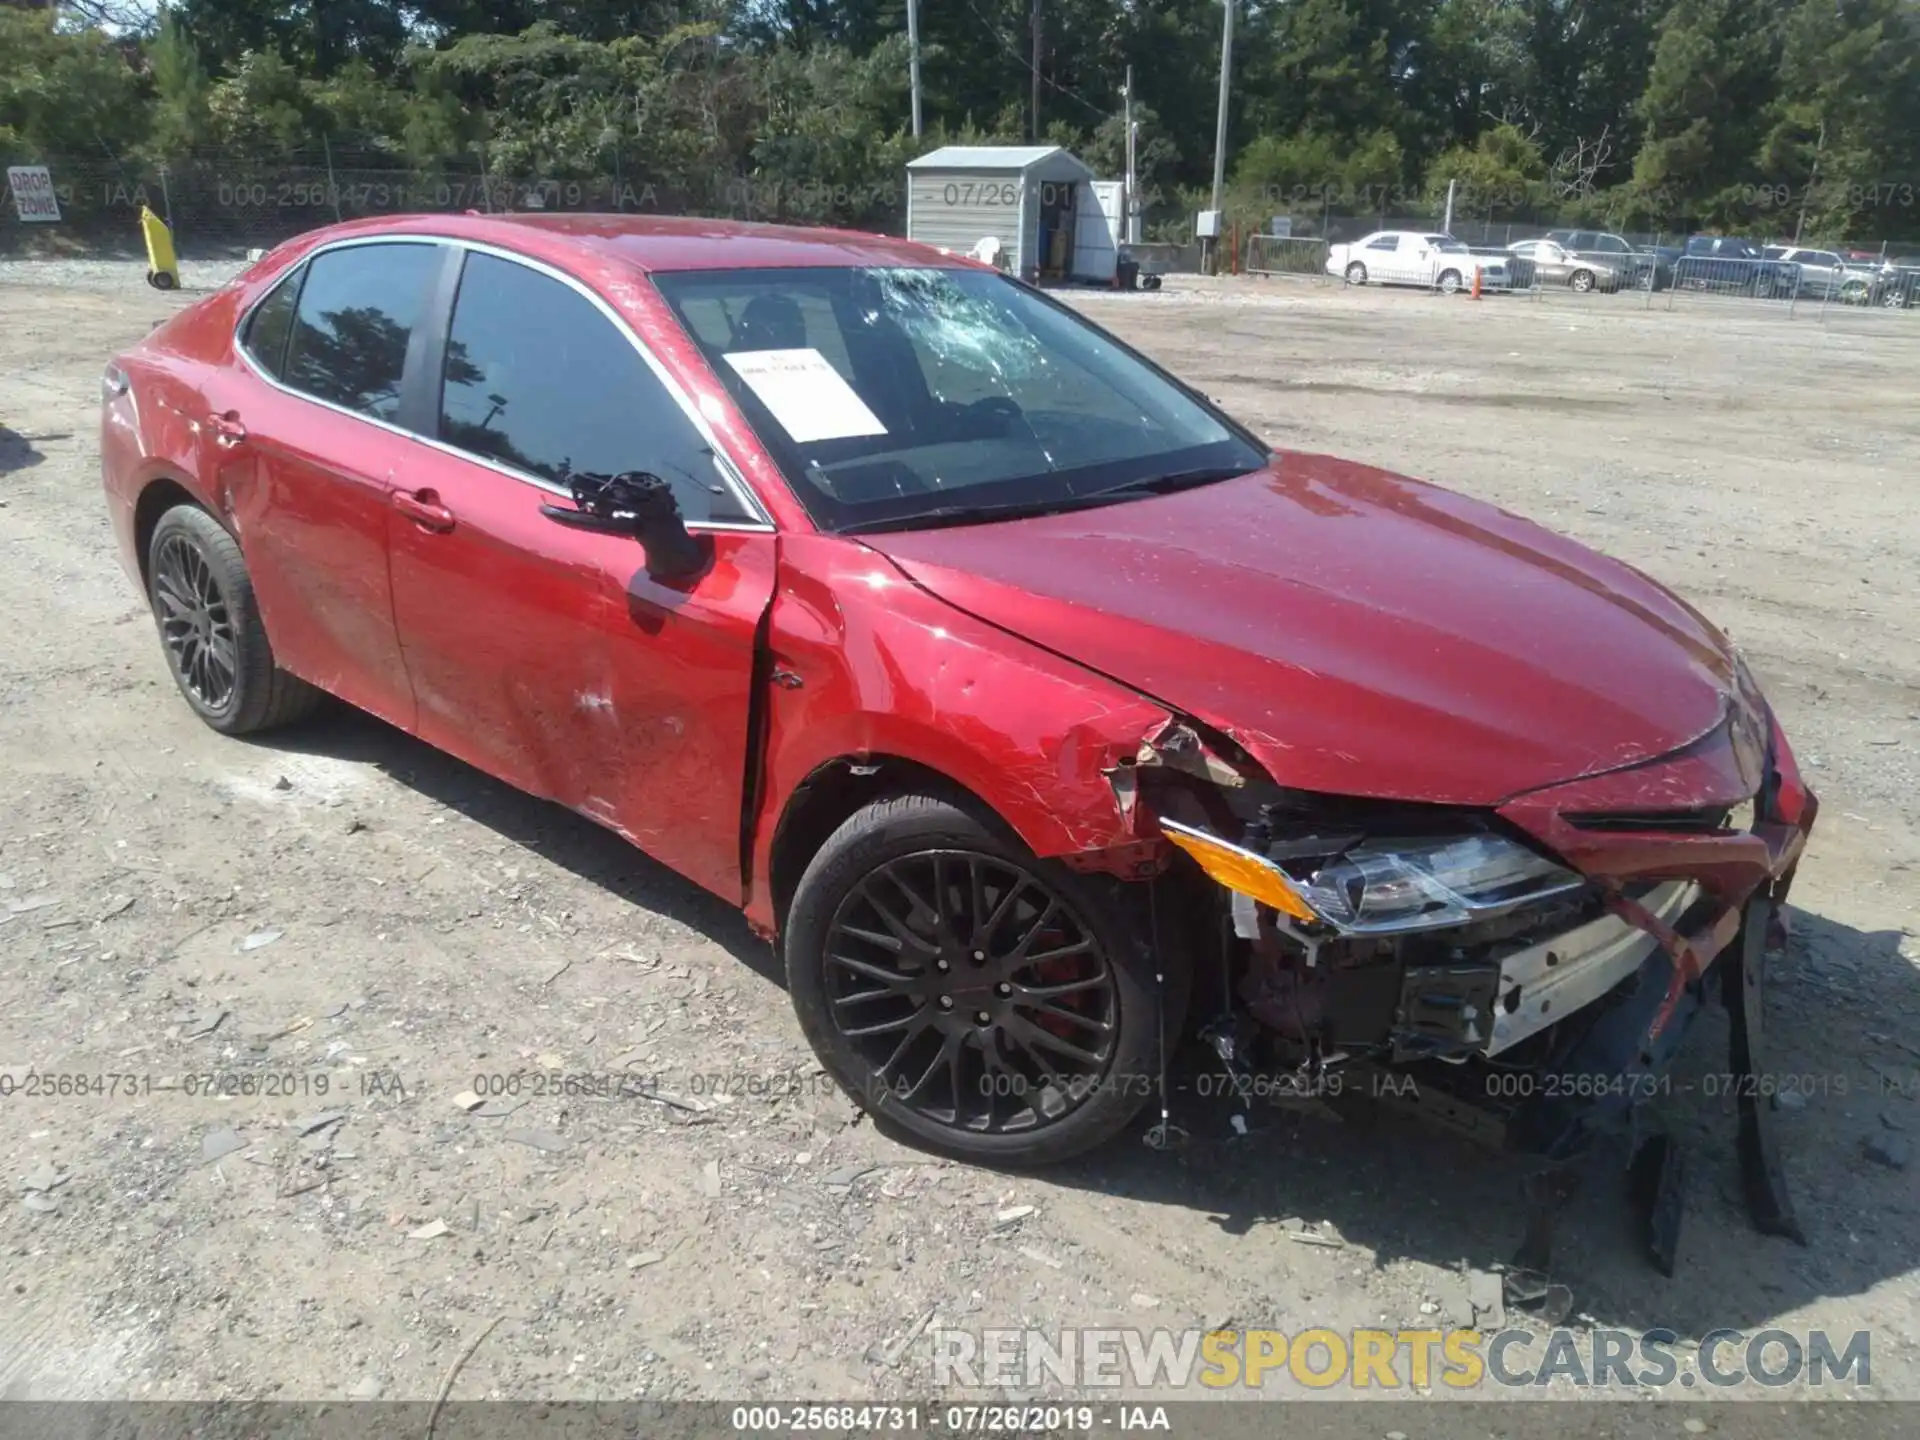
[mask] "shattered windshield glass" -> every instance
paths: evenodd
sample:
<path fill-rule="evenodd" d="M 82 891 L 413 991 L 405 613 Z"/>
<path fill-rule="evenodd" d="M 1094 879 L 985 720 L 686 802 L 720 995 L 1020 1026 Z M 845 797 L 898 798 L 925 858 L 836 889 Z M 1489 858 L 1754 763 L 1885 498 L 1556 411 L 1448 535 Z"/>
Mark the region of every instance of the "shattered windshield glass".
<path fill-rule="evenodd" d="M 964 269 L 849 267 L 662 273 L 653 280 L 788 476 L 809 512 L 825 529 L 910 528 L 917 523 L 1036 511 L 1145 493 L 1160 482 L 1202 483 L 1259 468 L 1265 449 L 1145 361 L 1062 306 L 1001 275 Z"/>

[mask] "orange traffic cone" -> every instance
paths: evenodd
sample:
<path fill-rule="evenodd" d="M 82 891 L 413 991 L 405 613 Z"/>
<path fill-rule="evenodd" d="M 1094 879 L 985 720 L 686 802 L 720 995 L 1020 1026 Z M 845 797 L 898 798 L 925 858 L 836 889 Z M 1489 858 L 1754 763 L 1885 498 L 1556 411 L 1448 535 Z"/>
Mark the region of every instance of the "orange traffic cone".
<path fill-rule="evenodd" d="M 1482 267 L 1475 265 L 1471 290 L 1471 299 L 1477 301 L 1481 299 L 1482 293 Z"/>

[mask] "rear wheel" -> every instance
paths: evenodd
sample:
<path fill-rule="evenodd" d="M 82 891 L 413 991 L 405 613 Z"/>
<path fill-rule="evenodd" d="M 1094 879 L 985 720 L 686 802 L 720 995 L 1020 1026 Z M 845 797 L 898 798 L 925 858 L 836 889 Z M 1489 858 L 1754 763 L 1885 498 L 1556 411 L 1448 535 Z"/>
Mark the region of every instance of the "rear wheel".
<path fill-rule="evenodd" d="M 783 928 L 782 946 L 789 988 L 803 1030 L 828 1071 L 896 1138 L 963 1159 L 1009 1165 L 1037 1165 L 1059 1161 L 1108 1139 L 1134 1116 L 1157 1089 L 1163 1028 L 1167 1045 L 1176 1040 L 1185 1009 L 1185 967 L 1169 964 L 1164 988 L 1156 979 L 1142 889 L 1035 858 L 1016 839 L 957 804 L 928 794 L 906 794 L 872 803 L 845 821 L 816 853 L 797 889 Z"/>
<path fill-rule="evenodd" d="M 1443 294 L 1450 295 L 1456 294 L 1463 288 L 1463 280 L 1461 274 L 1456 270 L 1449 269 L 1441 273 L 1437 281 L 1438 288 Z"/>
<path fill-rule="evenodd" d="M 309 713 L 322 697 L 319 691 L 276 666 L 238 543 L 210 514 L 192 505 L 180 505 L 166 512 L 155 526 L 148 548 L 148 593 L 169 668 L 184 698 L 205 723 L 223 734 L 240 735 L 288 723 Z"/>
<path fill-rule="evenodd" d="M 1356 261 L 1347 266 L 1345 272 L 1345 279 L 1348 284 L 1357 286 L 1366 284 L 1368 280 L 1368 273 L 1364 264 Z"/>

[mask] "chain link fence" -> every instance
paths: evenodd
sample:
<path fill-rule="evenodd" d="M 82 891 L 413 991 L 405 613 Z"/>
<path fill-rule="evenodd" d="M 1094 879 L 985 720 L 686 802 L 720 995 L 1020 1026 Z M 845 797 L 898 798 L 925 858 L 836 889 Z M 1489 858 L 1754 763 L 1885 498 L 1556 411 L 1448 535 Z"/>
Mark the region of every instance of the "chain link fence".
<path fill-rule="evenodd" d="M 9 159 L 8 164 L 46 164 L 61 216 L 54 222 L 23 219 L 11 193 L 0 194 L 0 255 L 51 253 L 133 254 L 141 251 L 140 213 L 146 206 L 167 221 L 182 255 L 217 258 L 268 248 L 306 230 L 346 220 L 413 213 L 552 211 L 681 215 L 831 224 L 881 231 L 904 229 L 904 176 L 873 184 L 792 183 L 720 173 L 668 183 L 614 152 L 603 173 L 552 175 L 490 172 L 475 155 L 450 156 L 429 164 L 410 164 L 390 155 L 341 155 L 324 149 L 264 160 L 223 155 L 196 156 L 163 164 L 108 158 L 71 160 Z"/>
<path fill-rule="evenodd" d="M 799 183 L 719 173 L 665 182 L 640 158 L 612 151 L 602 172 L 549 175 L 489 171 L 477 152 L 414 163 L 389 154 L 341 153 L 324 147 L 277 156 L 195 155 L 163 164 L 116 157 L 5 157 L 7 164 L 44 164 L 50 173 L 58 220 L 26 218 L 48 208 L 0 191 L 0 255 L 139 256 L 142 252 L 140 214 L 147 207 L 169 222 L 178 252 L 190 258 L 239 258 L 313 228 L 351 219 L 428 212 L 579 212 L 686 215 L 837 225 L 895 234 L 905 231 L 904 175 L 860 184 Z M 1535 298 L 1640 291 L 1648 307 L 1736 301 L 1824 315 L 1836 307 L 1920 312 L 1920 247 L 1867 243 L 1817 252 L 1777 246 L 1763 259 L 1687 254 L 1687 236 L 1667 233 L 1575 231 L 1541 221 L 1455 219 L 1450 233 L 1483 259 L 1503 262 L 1510 292 Z M 1174 235 L 1126 247 L 1144 277 L 1218 270 L 1341 284 L 1325 267 L 1329 248 L 1383 230 L 1436 231 L 1433 217 L 1333 213 L 1280 216 L 1285 234 L 1235 228 L 1212 247 Z M 1552 232 L 1575 248 L 1606 232 L 1608 245 L 1624 241 L 1632 256 L 1597 256 L 1617 268 L 1619 283 L 1563 265 L 1538 264 L 1526 244 Z"/>

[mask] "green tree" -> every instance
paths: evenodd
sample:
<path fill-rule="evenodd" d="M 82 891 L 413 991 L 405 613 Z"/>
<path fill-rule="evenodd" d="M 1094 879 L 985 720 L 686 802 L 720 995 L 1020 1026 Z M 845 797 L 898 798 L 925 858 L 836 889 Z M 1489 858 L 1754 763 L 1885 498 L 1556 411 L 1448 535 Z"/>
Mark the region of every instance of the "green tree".
<path fill-rule="evenodd" d="M 50 163 L 67 158 L 106 159 L 132 150 L 147 134 L 149 118 L 142 84 L 122 47 L 95 29 L 71 31 L 56 27 L 54 14 L 0 6 L 0 155 L 16 162 Z"/>
<path fill-rule="evenodd" d="M 1775 230 L 1832 239 L 1865 227 L 1898 224 L 1897 210 L 1911 208 L 1920 171 L 1915 148 L 1916 39 L 1911 8 L 1893 0 L 1803 0 L 1782 15 L 1779 87 L 1756 160 L 1762 195 L 1774 202 L 1784 199 L 1792 215 L 1778 217 Z"/>
<path fill-rule="evenodd" d="M 1472 146 L 1455 146 L 1437 156 L 1427 169 L 1425 191 L 1428 207 L 1440 214 L 1445 202 L 1450 182 L 1455 187 L 1454 214 L 1461 217 L 1492 218 L 1529 213 L 1539 208 L 1545 196 L 1547 165 L 1537 144 L 1514 124 L 1501 123 L 1482 133 Z"/>
<path fill-rule="evenodd" d="M 1753 163 L 1776 98 L 1777 28 L 1769 24 L 1769 0 L 1675 0 L 1660 25 L 1654 58 L 1638 111 L 1646 135 L 1634 164 L 1633 183 L 1651 212 L 1675 218 L 1695 216 L 1712 223 L 1739 223 L 1749 216 L 1753 192 Z"/>

